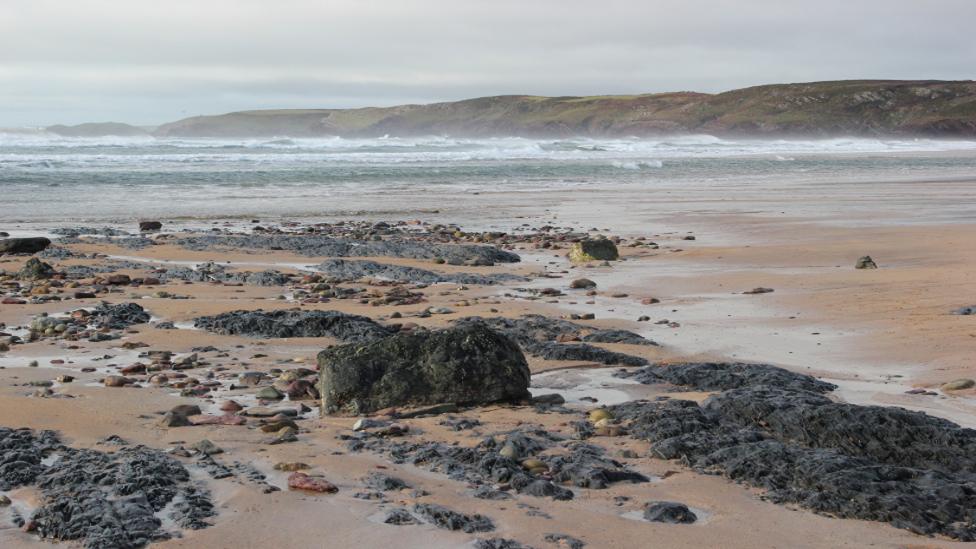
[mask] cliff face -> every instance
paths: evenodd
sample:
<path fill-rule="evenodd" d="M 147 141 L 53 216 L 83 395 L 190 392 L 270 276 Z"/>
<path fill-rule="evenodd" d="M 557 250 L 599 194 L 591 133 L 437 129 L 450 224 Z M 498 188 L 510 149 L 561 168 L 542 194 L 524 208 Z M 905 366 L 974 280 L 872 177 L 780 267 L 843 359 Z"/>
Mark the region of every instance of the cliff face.
<path fill-rule="evenodd" d="M 717 135 L 763 136 L 910 135 L 953 137 L 976 137 L 976 82 L 906 81 L 845 81 L 760 86 L 716 94 L 685 92 L 626 96 L 557 97 L 499 96 L 425 105 L 408 105 L 384 108 L 249 111 L 189 118 L 158 127 L 156 136 L 203 137 L 336 136 L 357 137 L 435 135 L 556 137 L 565 136 L 647 136 L 686 133 L 707 133 Z"/>

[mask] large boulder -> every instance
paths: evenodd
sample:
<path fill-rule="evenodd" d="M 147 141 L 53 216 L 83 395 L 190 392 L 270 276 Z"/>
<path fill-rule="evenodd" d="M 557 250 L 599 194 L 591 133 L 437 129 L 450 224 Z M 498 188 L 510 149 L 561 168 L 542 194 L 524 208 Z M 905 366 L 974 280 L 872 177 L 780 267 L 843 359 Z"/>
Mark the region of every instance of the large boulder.
<path fill-rule="evenodd" d="M 42 251 L 48 247 L 51 243 L 50 239 L 43 237 L 30 237 L 26 238 L 12 238 L 0 239 L 0 254 L 32 254 Z"/>
<path fill-rule="evenodd" d="M 370 343 L 344 345 L 322 351 L 318 356 L 323 414 L 361 414 L 395 406 L 414 406 L 447 403 L 473 405 L 529 399 L 530 372 L 524 356 L 514 341 L 478 321 L 462 326 L 433 332 L 403 333 Z"/>
<path fill-rule="evenodd" d="M 595 239 L 585 239 L 578 242 L 574 243 L 568 255 L 570 260 L 575 263 L 583 263 L 592 261 L 613 260 L 619 259 L 619 254 L 616 246 L 611 240 L 604 238 L 597 238 Z"/>

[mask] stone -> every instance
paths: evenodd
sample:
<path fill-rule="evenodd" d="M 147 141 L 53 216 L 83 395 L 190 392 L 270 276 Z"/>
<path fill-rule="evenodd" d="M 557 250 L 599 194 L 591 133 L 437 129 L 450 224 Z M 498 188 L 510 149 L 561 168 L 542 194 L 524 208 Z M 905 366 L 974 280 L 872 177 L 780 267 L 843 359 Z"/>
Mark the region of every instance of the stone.
<path fill-rule="evenodd" d="M 339 491 L 336 486 L 322 478 L 312 477 L 305 473 L 296 471 L 291 474 L 287 479 L 288 487 L 292 489 L 308 491 L 320 493 L 335 493 Z"/>
<path fill-rule="evenodd" d="M 757 287 L 751 290 L 745 291 L 742 294 L 751 295 L 770 293 L 774 292 L 774 289 L 770 288 L 762 287 Z"/>
<path fill-rule="evenodd" d="M 162 223 L 158 221 L 139 221 L 139 232 L 149 232 L 158 231 L 162 229 Z"/>
<path fill-rule="evenodd" d="M 278 462 L 272 467 L 276 470 L 287 472 L 293 472 L 310 469 L 310 466 L 308 464 L 300 462 Z"/>
<path fill-rule="evenodd" d="M 207 439 L 202 439 L 202 440 L 191 446 L 190 449 L 194 450 L 202 455 L 209 456 L 215 455 L 223 453 L 223 449 L 219 447 L 211 441 Z"/>
<path fill-rule="evenodd" d="M 855 268 L 858 269 L 877 269 L 878 267 L 874 260 L 869 256 L 863 256 L 856 261 Z"/>
<path fill-rule="evenodd" d="M 531 404 L 539 406 L 553 406 L 565 404 L 565 398 L 561 395 L 557 393 L 552 393 L 550 394 L 546 394 L 535 396 L 531 399 Z"/>
<path fill-rule="evenodd" d="M 440 505 L 419 503 L 414 505 L 413 511 L 427 521 L 439 528 L 470 533 L 492 531 L 495 527 L 491 519 L 480 514 L 468 515 L 456 512 Z"/>
<path fill-rule="evenodd" d="M 591 410 L 588 414 L 588 418 L 591 423 L 597 424 L 602 421 L 612 420 L 614 416 L 610 411 L 604 408 L 599 408 Z"/>
<path fill-rule="evenodd" d="M 609 261 L 619 259 L 619 253 L 616 246 L 611 240 L 604 238 L 598 238 L 594 239 L 585 239 L 573 244 L 568 255 L 569 259 L 574 263 L 583 263 L 595 261 Z"/>
<path fill-rule="evenodd" d="M 944 384 L 939 388 L 944 391 L 955 391 L 967 389 L 971 388 L 976 386 L 976 380 L 966 378 L 962 378 L 948 382 Z"/>
<path fill-rule="evenodd" d="M 261 400 L 280 400 L 284 398 L 284 395 L 279 391 L 273 387 L 268 386 L 262 388 L 256 392 L 255 397 Z"/>
<path fill-rule="evenodd" d="M 343 345 L 322 351 L 318 356 L 323 414 L 363 414 L 390 407 L 408 405 L 420 406 L 447 403 L 471 405 L 528 400 L 530 375 L 527 363 L 516 343 L 482 323 L 471 323 L 463 326 L 433 332 L 401 333 L 372 343 Z"/>
<path fill-rule="evenodd" d="M 126 377 L 118 375 L 109 375 L 104 378 L 103 382 L 104 386 L 109 387 L 123 387 L 129 384 L 133 383 L 133 381 Z"/>
<path fill-rule="evenodd" d="M 598 285 L 594 281 L 584 278 L 574 279 L 570 284 L 570 289 L 589 289 L 594 288 Z"/>
<path fill-rule="evenodd" d="M 18 278 L 25 280 L 42 280 L 52 278 L 56 273 L 55 269 L 50 265 L 37 259 L 32 257 L 25 264 L 18 274 Z"/>
<path fill-rule="evenodd" d="M 42 237 L 30 237 L 28 238 L 10 238 L 0 239 L 0 255 L 7 254 L 33 254 L 42 251 L 48 247 L 51 243 L 50 239 Z"/>
<path fill-rule="evenodd" d="M 685 505 L 680 503 L 663 501 L 645 503 L 643 516 L 647 520 L 653 522 L 661 522 L 673 524 L 689 524 L 693 523 L 697 520 L 697 516 Z"/>
<path fill-rule="evenodd" d="M 305 311 L 294 309 L 270 311 L 257 310 L 253 311 L 239 310 L 208 317 L 195 318 L 195 327 L 223 335 L 240 335 L 269 338 L 314 337 L 331 337 L 347 343 L 361 343 L 383 338 L 394 333 L 391 329 L 380 325 L 371 319 L 363 316 L 344 313 L 337 311 Z"/>

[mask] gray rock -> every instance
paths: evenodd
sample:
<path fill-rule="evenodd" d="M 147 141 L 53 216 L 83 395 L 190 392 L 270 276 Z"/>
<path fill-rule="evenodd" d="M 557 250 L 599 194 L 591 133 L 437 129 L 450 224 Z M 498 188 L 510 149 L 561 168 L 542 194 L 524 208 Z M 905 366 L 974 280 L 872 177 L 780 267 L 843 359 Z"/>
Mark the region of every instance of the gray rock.
<path fill-rule="evenodd" d="M 878 267 L 874 260 L 869 256 L 863 256 L 856 261 L 855 268 L 858 269 L 877 269 Z"/>
<path fill-rule="evenodd" d="M 595 261 L 610 261 L 619 259 L 619 254 L 616 245 L 608 239 L 604 238 L 596 238 L 594 239 L 585 239 L 578 242 L 573 245 L 569 253 L 569 259 L 575 263 L 581 263 Z"/>
<path fill-rule="evenodd" d="M 442 506 L 434 504 L 423 504 L 419 503 L 414 505 L 413 511 L 422 518 L 439 528 L 450 530 L 459 530 L 468 533 L 492 531 L 495 527 L 491 519 L 480 514 L 468 515 L 456 512 Z"/>
<path fill-rule="evenodd" d="M 645 504 L 643 515 L 646 520 L 653 522 L 660 522 L 674 524 L 690 524 L 696 522 L 698 517 L 686 505 L 676 502 L 658 501 Z"/>
<path fill-rule="evenodd" d="M 431 284 L 449 282 L 459 284 L 482 285 L 489 285 L 512 282 L 524 282 L 529 279 L 508 273 L 491 274 L 457 273 L 442 273 L 418 268 L 387 264 L 364 260 L 329 259 L 318 265 L 317 269 L 329 277 L 345 281 L 359 280 L 365 278 L 376 278 L 404 282 Z"/>
<path fill-rule="evenodd" d="M 223 335 L 242 335 L 254 337 L 275 338 L 308 337 L 331 337 L 346 342 L 366 342 L 390 336 L 393 331 L 366 317 L 334 311 L 305 311 L 298 309 L 267 311 L 260 310 L 252 311 L 241 310 L 195 319 L 195 327 Z"/>
<path fill-rule="evenodd" d="M 52 243 L 48 238 L 40 237 L 30 237 L 28 238 L 10 238 L 0 239 L 0 255 L 7 254 L 33 254 L 42 251 Z"/>
<path fill-rule="evenodd" d="M 474 323 L 466 326 L 431 332 L 399 334 L 372 343 L 344 345 L 323 351 L 318 356 L 323 412 L 329 414 L 342 413 L 361 414 L 395 406 L 452 403 L 473 405 L 528 399 L 529 371 L 525 358 L 514 342 L 483 324 Z"/>

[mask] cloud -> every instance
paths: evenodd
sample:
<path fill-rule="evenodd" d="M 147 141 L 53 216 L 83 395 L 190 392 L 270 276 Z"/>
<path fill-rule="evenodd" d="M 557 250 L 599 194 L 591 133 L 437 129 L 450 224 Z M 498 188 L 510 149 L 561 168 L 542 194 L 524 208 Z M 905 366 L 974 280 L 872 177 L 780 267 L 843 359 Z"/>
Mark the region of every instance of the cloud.
<path fill-rule="evenodd" d="M 850 78 L 973 78 L 976 44 L 968 27 L 976 17 L 976 3 L 969 0 L 822 0 L 816 3 L 784 0 L 601 0 L 476 1 L 472 0 L 275 0 L 148 1 L 144 0 L 5 0 L 0 6 L 0 126 L 105 120 L 157 123 L 193 114 L 276 107 L 344 107 L 433 101 L 509 93 L 561 95 L 646 92 L 680 90 L 717 91 L 762 83 Z"/>

